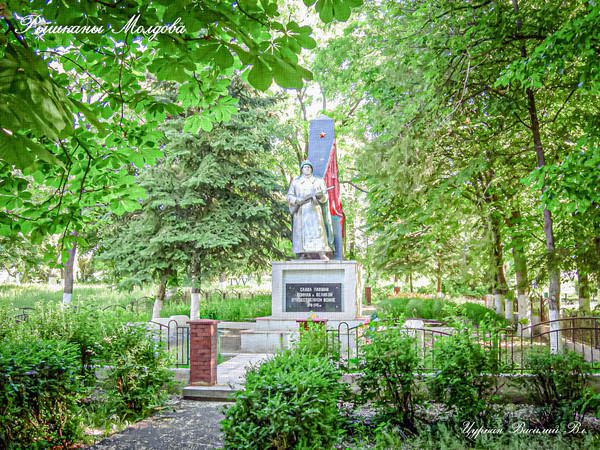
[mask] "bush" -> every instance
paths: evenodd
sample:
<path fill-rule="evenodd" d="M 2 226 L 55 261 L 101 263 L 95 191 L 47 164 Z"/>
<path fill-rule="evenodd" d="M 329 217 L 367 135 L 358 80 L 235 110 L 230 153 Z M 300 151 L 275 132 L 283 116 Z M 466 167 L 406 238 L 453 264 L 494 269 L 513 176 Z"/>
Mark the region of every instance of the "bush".
<path fill-rule="evenodd" d="M 493 391 L 497 386 L 498 362 L 495 354 L 477 343 L 474 339 L 469 328 L 464 328 L 452 335 L 438 338 L 434 344 L 433 353 L 436 366 L 438 370 L 428 381 L 430 392 L 435 399 L 455 408 L 453 419 L 460 423 L 466 420 L 472 421 L 479 420 L 489 408 L 492 398 Z"/>
<path fill-rule="evenodd" d="M 406 308 L 411 299 L 409 298 L 396 298 L 394 299 L 387 299 L 381 302 L 380 305 L 381 316 L 387 318 L 400 318 L 406 316 Z"/>
<path fill-rule="evenodd" d="M 163 404 L 168 395 L 166 388 L 172 385 L 172 375 L 170 356 L 163 349 L 164 344 L 154 342 L 151 334 L 144 327 L 134 326 L 121 326 L 113 336 L 105 338 L 101 354 L 102 358 L 106 364 L 112 366 L 102 386 L 107 390 L 106 409 L 124 418 L 136 418 L 145 417 Z"/>
<path fill-rule="evenodd" d="M 411 318 L 432 319 L 442 321 L 446 320 L 451 312 L 451 308 L 456 305 L 449 301 L 437 298 L 408 298 L 391 298 L 386 300 L 381 303 L 381 307 L 382 316 L 388 318 L 398 318 L 407 317 Z"/>
<path fill-rule="evenodd" d="M 359 383 L 363 400 L 373 400 L 378 404 L 392 409 L 394 413 L 394 421 L 410 428 L 414 427 L 414 402 L 417 377 L 413 374 L 420 370 L 420 359 L 416 350 L 416 338 L 410 336 L 408 331 L 395 327 L 382 330 L 376 330 L 368 335 L 370 343 L 362 346 L 361 361 L 358 365 L 364 374 Z"/>
<path fill-rule="evenodd" d="M 511 325 L 506 319 L 498 315 L 492 310 L 482 305 L 467 302 L 456 307 L 456 314 L 466 317 L 473 321 L 476 325 L 481 326 L 487 323 L 494 323 L 499 327 L 505 328 Z"/>
<path fill-rule="evenodd" d="M 328 357 L 335 361 L 339 361 L 340 357 L 340 343 L 337 337 L 337 332 L 327 332 L 326 324 L 312 321 L 308 319 L 305 330 L 301 324 L 299 331 L 299 339 L 296 345 L 298 350 L 304 353 Z"/>
<path fill-rule="evenodd" d="M 221 422 L 226 448 L 238 449 L 247 448 L 330 448 L 342 439 L 344 432 L 342 427 L 344 420 L 338 408 L 338 402 L 347 390 L 347 386 L 340 382 L 341 374 L 328 358 L 303 352 L 299 350 L 285 350 L 265 363 L 248 371 L 246 375 L 245 391 L 236 391 L 234 405 L 224 410 L 226 418 Z"/>
<path fill-rule="evenodd" d="M 548 348 L 533 348 L 524 354 L 524 366 L 531 371 L 531 375 L 517 378 L 516 383 L 524 389 L 534 403 L 551 407 L 554 412 L 562 408 L 564 413 L 571 415 L 582 406 L 583 400 L 587 394 L 587 385 L 591 375 L 592 367 L 580 354 L 570 351 L 557 354 L 551 354 Z"/>
<path fill-rule="evenodd" d="M 79 369 L 78 348 L 74 345 L 56 341 L 33 341 L 19 342 L 4 340 L 0 347 L 0 442 L 3 448 L 15 447 L 36 448 L 46 448 L 56 446 L 66 447 L 81 437 L 78 400 L 83 397 L 84 391 L 83 383 L 78 373 Z"/>

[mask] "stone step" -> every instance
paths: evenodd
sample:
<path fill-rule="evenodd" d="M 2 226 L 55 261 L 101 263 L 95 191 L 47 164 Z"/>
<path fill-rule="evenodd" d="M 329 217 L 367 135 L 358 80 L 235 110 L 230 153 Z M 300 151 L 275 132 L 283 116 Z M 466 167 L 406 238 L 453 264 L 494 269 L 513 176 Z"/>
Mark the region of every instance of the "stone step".
<path fill-rule="evenodd" d="M 241 337 L 239 333 L 227 333 L 219 336 L 220 342 L 220 353 L 230 353 L 241 352 Z"/>

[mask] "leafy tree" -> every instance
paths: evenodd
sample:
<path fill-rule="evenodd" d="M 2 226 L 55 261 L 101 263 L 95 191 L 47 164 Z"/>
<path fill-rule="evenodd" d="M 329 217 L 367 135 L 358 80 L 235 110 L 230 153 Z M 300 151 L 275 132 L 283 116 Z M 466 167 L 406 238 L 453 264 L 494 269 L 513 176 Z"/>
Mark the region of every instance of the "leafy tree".
<path fill-rule="evenodd" d="M 45 234 L 63 234 L 66 261 L 66 249 L 72 248 L 75 238 L 71 231 L 80 232 L 87 220 L 81 209 L 108 206 L 117 214 L 134 211 L 143 192 L 136 187 L 130 163 L 140 168 L 163 156 L 158 144 L 162 135 L 156 128 L 168 114 L 177 114 L 191 106 L 197 108 L 186 118 L 186 131 L 210 131 L 216 122 L 226 121 L 238 108 L 227 90 L 231 73 L 242 69 L 244 78 L 257 89 L 266 90 L 274 81 L 284 88 L 298 88 L 313 75 L 298 64 L 298 53 L 315 46 L 310 27 L 287 21 L 280 15 L 277 2 L 269 0 L 169 2 L 121 1 L 48 2 L 37 0 L 9 0 L 1 6 L 3 32 L 0 39 L 0 110 L 2 117 L 0 136 L 0 197 L 5 207 L 0 213 L 0 234 L 19 233 L 31 236 L 33 246 L 39 244 Z M 304 0 L 307 11 L 316 10 L 323 21 L 348 20 L 351 8 L 360 4 L 361 0 Z M 182 84 L 176 103 L 157 99 L 147 78 L 148 72 L 162 81 L 174 81 Z M 43 18 L 51 28 L 35 27 L 35 18 Z M 86 32 L 82 26 L 94 27 L 102 32 Z M 39 186 L 39 196 L 29 193 L 34 186 Z"/>
<path fill-rule="evenodd" d="M 536 240 L 530 239 L 538 227 L 544 230 L 543 272 L 550 285 L 551 318 L 558 317 L 559 269 L 566 264 L 566 235 L 556 234 L 557 228 L 575 217 L 563 214 L 548 174 L 573 156 L 575 144 L 586 135 L 592 138 L 596 114 L 592 66 L 597 57 L 593 51 L 595 40 L 591 39 L 576 50 L 562 39 L 574 32 L 581 21 L 587 27 L 594 21 L 595 9 L 579 2 L 551 3 L 532 1 L 501 3 L 484 1 L 459 5 L 450 1 L 440 0 L 435 2 L 369 2 L 361 12 L 361 20 L 351 24 L 339 42 L 342 47 L 352 40 L 361 44 L 360 50 L 346 52 L 344 61 L 336 60 L 331 72 L 339 81 L 345 77 L 366 94 L 365 108 L 371 117 L 367 127 L 374 135 L 374 144 L 365 147 L 360 160 L 365 174 L 377 186 L 403 199 L 419 196 L 442 207 L 452 202 L 452 195 L 468 198 L 481 209 L 482 226 L 490 230 L 495 284 L 499 292 L 507 290 L 500 270 L 508 252 L 499 253 L 506 246 L 537 248 Z M 587 209 L 596 208 L 595 195 L 584 183 L 581 206 Z M 594 145 L 588 145 L 587 156 L 579 160 L 594 165 L 596 151 Z M 537 166 L 541 168 L 528 180 L 532 190 L 525 190 L 520 181 Z M 562 168 L 563 179 L 572 181 L 577 171 L 568 172 Z M 521 226 L 510 225 L 515 212 L 523 219 Z M 582 175 L 586 166 L 581 163 L 576 180 L 592 179 Z M 371 70 L 362 71 L 366 57 L 373 62 Z M 545 63 L 546 51 L 552 55 L 549 67 Z M 531 215 L 538 207 L 540 221 Z M 560 51 L 548 50 L 554 42 Z M 530 260 L 516 253 L 517 260 Z M 517 196 L 517 202 L 506 201 Z"/>

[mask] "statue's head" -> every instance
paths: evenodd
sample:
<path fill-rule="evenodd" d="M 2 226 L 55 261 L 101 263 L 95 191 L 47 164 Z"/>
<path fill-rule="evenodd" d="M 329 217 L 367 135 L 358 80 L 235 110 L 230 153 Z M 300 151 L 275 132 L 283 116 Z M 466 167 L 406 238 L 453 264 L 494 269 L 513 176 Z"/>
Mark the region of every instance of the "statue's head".
<path fill-rule="evenodd" d="M 308 160 L 306 160 L 301 163 L 301 173 L 304 175 L 308 175 L 312 173 L 313 172 L 313 168 L 312 163 Z"/>

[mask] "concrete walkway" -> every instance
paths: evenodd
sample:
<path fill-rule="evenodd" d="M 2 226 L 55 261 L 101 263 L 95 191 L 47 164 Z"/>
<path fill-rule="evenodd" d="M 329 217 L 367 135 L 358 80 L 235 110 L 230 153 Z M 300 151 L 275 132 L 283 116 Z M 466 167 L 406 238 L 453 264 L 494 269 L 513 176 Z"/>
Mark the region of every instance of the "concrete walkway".
<path fill-rule="evenodd" d="M 184 399 L 189 399 L 209 401 L 224 401 L 231 400 L 233 392 L 240 389 L 244 380 L 244 375 L 248 368 L 259 365 L 273 355 L 262 353 L 243 353 L 217 366 L 217 385 L 213 386 L 189 386 L 184 388 L 182 392 Z"/>

